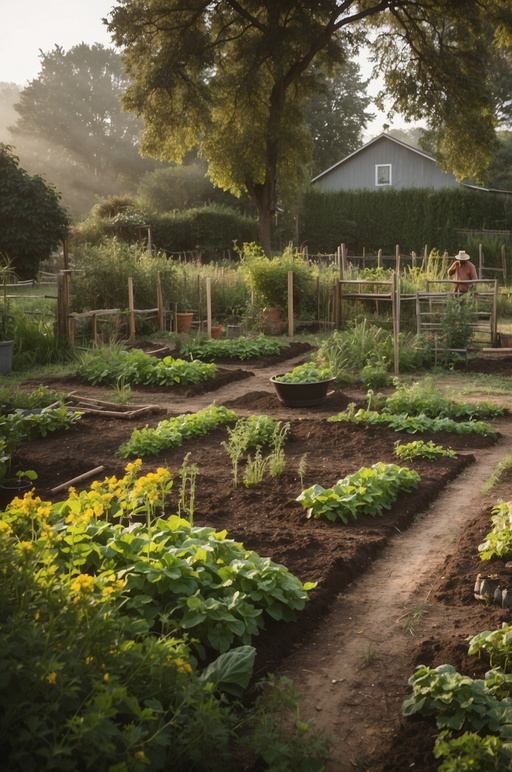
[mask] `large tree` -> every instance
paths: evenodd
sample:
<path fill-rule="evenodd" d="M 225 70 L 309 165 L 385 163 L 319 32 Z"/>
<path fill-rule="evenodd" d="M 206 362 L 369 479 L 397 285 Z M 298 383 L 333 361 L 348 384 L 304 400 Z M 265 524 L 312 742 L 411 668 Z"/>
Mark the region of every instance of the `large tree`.
<path fill-rule="evenodd" d="M 459 175 L 479 178 L 487 166 L 494 137 L 494 111 L 488 75 L 488 49 L 484 26 L 491 24 L 499 36 L 510 35 L 512 10 L 509 0 L 321 0 L 187 0 L 118 0 L 107 23 L 116 43 L 124 49 L 125 66 L 134 79 L 124 99 L 125 106 L 145 119 L 142 152 L 177 161 L 198 142 L 209 164 L 209 173 L 214 183 L 235 193 L 246 189 L 258 208 L 260 239 L 266 251 L 270 252 L 270 224 L 281 186 L 300 185 L 313 147 L 301 107 L 319 88 L 318 77 L 331 74 L 334 67 L 351 59 L 362 45 L 370 44 L 394 108 L 412 119 L 424 116 L 437 133 L 439 159 Z"/>
<path fill-rule="evenodd" d="M 49 258 L 52 252 L 67 235 L 69 224 L 66 211 L 59 203 L 60 196 L 53 186 L 49 185 L 39 176 L 31 176 L 19 166 L 19 160 L 8 145 L 0 143 L 0 255 L 11 262 L 16 273 L 22 278 L 32 278 L 36 275 L 39 262 Z"/>
<path fill-rule="evenodd" d="M 22 90 L 15 108 L 19 116 L 11 131 L 18 151 L 26 168 L 52 177 L 64 193 L 65 201 L 79 212 L 89 209 L 99 195 L 134 190 L 141 175 L 155 167 L 153 162 L 144 161 L 139 155 L 139 142 L 143 127 L 142 121 L 129 112 L 123 112 L 120 98 L 130 82 L 124 71 L 119 54 L 112 48 L 82 43 L 66 51 L 58 46 L 46 53 L 41 53 L 40 74 Z"/>

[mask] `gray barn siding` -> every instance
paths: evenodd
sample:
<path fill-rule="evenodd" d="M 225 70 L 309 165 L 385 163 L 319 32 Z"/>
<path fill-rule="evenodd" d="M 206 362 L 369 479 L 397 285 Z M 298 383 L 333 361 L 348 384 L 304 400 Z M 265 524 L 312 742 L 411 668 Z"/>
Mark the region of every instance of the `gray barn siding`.
<path fill-rule="evenodd" d="M 453 174 L 443 172 L 433 160 L 383 137 L 353 155 L 324 174 L 317 182 L 322 191 L 352 190 L 366 188 L 372 190 L 385 190 L 390 188 L 425 187 L 439 188 L 457 186 L 457 181 Z M 375 164 L 392 164 L 392 186 L 375 186 Z"/>

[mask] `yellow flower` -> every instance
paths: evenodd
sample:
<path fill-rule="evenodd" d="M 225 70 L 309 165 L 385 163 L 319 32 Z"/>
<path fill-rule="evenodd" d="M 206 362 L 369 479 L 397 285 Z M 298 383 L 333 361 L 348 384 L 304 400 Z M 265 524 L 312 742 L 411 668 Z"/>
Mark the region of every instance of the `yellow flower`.
<path fill-rule="evenodd" d="M 174 664 L 175 664 L 179 672 L 189 673 L 193 672 L 191 666 L 182 659 L 180 658 L 175 658 L 174 660 Z"/>
<path fill-rule="evenodd" d="M 92 593 L 94 590 L 94 578 L 87 574 L 79 574 L 75 578 L 71 584 L 71 589 L 78 593 Z"/>
<path fill-rule="evenodd" d="M 0 534 L 3 534 L 7 536 L 11 534 L 12 530 L 8 523 L 4 521 L 0 521 Z"/>
<path fill-rule="evenodd" d="M 89 664 L 93 661 L 93 657 L 89 655 L 88 655 L 85 660 L 86 665 L 87 664 Z"/>
<path fill-rule="evenodd" d="M 32 550 L 33 546 L 32 542 L 28 541 L 22 541 L 19 546 L 22 551 L 24 552 L 28 552 Z"/>
<path fill-rule="evenodd" d="M 135 758 L 140 761 L 142 761 L 146 759 L 146 755 L 145 755 L 144 751 L 137 751 L 135 754 Z"/>
<path fill-rule="evenodd" d="M 35 617 L 34 617 L 36 622 L 37 621 L 38 621 L 40 617 L 40 616 L 39 612 L 36 612 Z"/>
<path fill-rule="evenodd" d="M 46 680 L 51 684 L 55 684 L 56 682 L 56 677 L 57 677 L 55 672 L 51 672 L 46 675 Z"/>
<path fill-rule="evenodd" d="M 103 679 L 106 682 L 108 682 L 109 678 L 109 674 L 108 672 L 104 674 Z"/>

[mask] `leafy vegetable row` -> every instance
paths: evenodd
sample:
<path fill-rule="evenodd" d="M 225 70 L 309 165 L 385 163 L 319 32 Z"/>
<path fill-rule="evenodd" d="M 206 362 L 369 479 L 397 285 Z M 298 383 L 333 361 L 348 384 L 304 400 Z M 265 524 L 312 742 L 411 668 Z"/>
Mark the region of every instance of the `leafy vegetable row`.
<path fill-rule="evenodd" d="M 420 382 L 416 382 L 411 385 L 400 384 L 393 395 L 389 397 L 369 391 L 368 396 L 369 405 L 386 413 L 394 414 L 425 415 L 431 418 L 471 419 L 491 419 L 504 414 L 506 408 L 494 405 L 489 400 L 479 403 L 467 403 L 454 400 L 443 396 L 432 378 L 427 377 Z"/>
<path fill-rule="evenodd" d="M 317 484 L 302 492 L 297 499 L 307 511 L 307 516 L 317 518 L 323 516 L 333 522 L 338 518 L 347 524 L 350 518 L 356 520 L 359 514 L 365 514 L 373 516 L 381 514 L 383 509 L 388 509 L 401 491 L 409 491 L 417 487 L 420 480 L 419 474 L 412 470 L 380 462 L 369 468 L 363 467 L 357 472 L 340 480 L 331 489 L 324 489 L 321 485 Z"/>
<path fill-rule="evenodd" d="M 213 404 L 196 413 L 182 415 L 161 421 L 155 428 L 134 429 L 129 440 L 120 447 L 116 454 L 123 458 L 133 456 L 141 457 L 150 456 L 155 456 L 164 449 L 181 446 L 184 441 L 203 435 L 219 427 L 237 421 L 236 413 L 224 407 Z"/>
<path fill-rule="evenodd" d="M 176 384 L 195 384 L 216 376 L 216 365 L 197 361 L 187 361 L 180 359 L 175 359 L 169 356 L 161 360 L 156 357 L 148 355 L 138 349 L 116 351 L 113 357 L 111 347 L 105 347 L 92 350 L 82 355 L 77 372 L 85 380 L 94 385 L 102 383 L 112 384 L 116 383 L 172 386 Z"/>
<path fill-rule="evenodd" d="M 235 339 L 217 340 L 211 339 L 202 343 L 195 342 L 181 341 L 179 345 L 179 350 L 182 355 L 186 355 L 206 361 L 210 361 L 223 357 L 241 360 L 264 356 L 277 355 L 282 350 L 290 347 L 289 343 L 275 338 L 263 336 L 257 338 L 241 337 Z"/>
<path fill-rule="evenodd" d="M 404 431 L 411 434 L 429 431 L 436 432 L 444 431 L 462 434 L 475 433 L 484 437 L 496 437 L 496 432 L 493 427 L 483 421 L 465 421 L 457 422 L 449 418 L 431 418 L 424 414 L 420 414 L 411 416 L 406 413 L 397 414 L 381 413 L 372 410 L 360 409 L 356 411 L 353 402 L 346 410 L 329 418 L 330 422 L 345 421 L 380 426 L 386 426 L 397 431 Z"/>

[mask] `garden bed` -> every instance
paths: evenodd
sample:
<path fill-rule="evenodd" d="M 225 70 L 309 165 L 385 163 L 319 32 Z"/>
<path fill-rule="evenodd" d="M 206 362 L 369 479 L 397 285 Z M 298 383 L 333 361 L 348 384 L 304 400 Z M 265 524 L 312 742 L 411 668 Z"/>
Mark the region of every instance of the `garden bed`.
<path fill-rule="evenodd" d="M 273 669 L 287 652 L 287 644 L 299 641 L 329 609 L 338 594 L 369 568 L 393 535 L 408 528 L 416 516 L 425 511 L 441 490 L 474 460 L 472 450 L 492 445 L 492 440 L 476 436 L 432 435 L 436 441 L 462 452 L 458 459 L 444 458 L 434 463 L 419 460 L 406 466 L 419 472 L 421 481 L 417 490 L 402 495 L 382 517 L 362 517 L 349 525 L 309 519 L 296 499 L 301 491 L 298 467 L 303 454 L 308 453 L 304 487 L 320 482 L 326 488 L 345 475 L 376 462 L 397 463 L 393 451 L 396 440 L 408 441 L 411 437 L 387 429 L 356 426 L 344 423 L 330 424 L 323 420 L 292 420 L 285 448 L 287 467 L 284 474 L 275 478 L 266 477 L 255 489 L 232 488 L 230 459 L 220 443 L 228 438 L 227 429 L 218 429 L 204 437 L 192 440 L 143 462 L 142 471 L 148 471 L 158 466 L 168 467 L 176 476 L 171 511 L 177 510 L 179 472 L 185 454 L 190 452 L 190 462 L 198 465 L 194 523 L 214 526 L 258 553 L 284 565 L 304 582 L 319 582 L 296 625 L 272 623 L 268 633 L 256 639 L 261 670 Z M 24 443 L 15 457 L 18 466 L 35 470 L 38 475 L 36 493 L 43 499 L 59 500 L 66 498 L 66 490 L 53 495 L 50 490 L 100 464 L 105 468 L 100 477 L 122 474 L 126 461 L 114 455 L 119 446 L 128 439 L 136 422 L 105 419 L 96 415 L 83 415 L 78 430 Z M 160 418 L 151 416 L 142 425 L 155 426 Z"/>
<path fill-rule="evenodd" d="M 257 677 L 280 666 L 291 651 L 307 653 L 320 621 L 328 619 L 339 597 L 358 578 L 369 573 L 386 546 L 424 514 L 447 484 L 468 470 L 480 450 L 493 448 L 494 440 L 476 435 L 422 433 L 421 439 L 456 449 L 459 459 L 445 457 L 435 462 L 417 461 L 400 464 L 416 470 L 422 476 L 418 489 L 401 496 L 381 518 L 362 517 L 348 525 L 309 519 L 296 499 L 300 492 L 299 463 L 307 452 L 304 488 L 317 482 L 328 487 L 344 476 L 377 462 L 397 463 L 393 451 L 396 442 L 411 442 L 412 436 L 383 427 L 326 422 L 326 417 L 344 409 L 349 401 L 360 401 L 335 390 L 324 405 L 309 410 L 310 418 L 293 418 L 294 411 L 283 407 L 270 391 L 255 390 L 230 400 L 228 388 L 218 403 L 243 412 L 268 413 L 291 423 L 289 437 L 285 447 L 287 465 L 284 475 L 265 479 L 256 489 L 232 488 L 230 461 L 221 443 L 229 438 L 225 428 L 162 453 L 157 459 L 145 459 L 142 466 L 144 472 L 166 465 L 176 475 L 170 510 L 177 510 L 179 473 L 185 454 L 190 453 L 189 462 L 198 465 L 194 522 L 228 530 L 228 536 L 243 542 L 246 547 L 283 564 L 303 581 L 318 582 L 296 624 L 267 621 L 266 631 L 253 640 L 258 652 L 255 670 Z M 414 641 L 410 664 L 410 674 L 417 664 L 437 665 L 446 662 L 471 675 L 484 673 L 487 666 L 466 655 L 465 637 L 492 628 L 511 618 L 511 611 L 487 608 L 472 597 L 474 578 L 483 567 L 476 554 L 476 546 L 490 529 L 490 509 L 466 528 L 464 537 L 437 577 L 429 602 L 450 612 L 445 627 Z M 114 454 L 136 426 L 156 426 L 161 416 L 150 416 L 141 421 L 122 421 L 91 414 L 81 418 L 77 429 L 24 443 L 16 455 L 16 468 L 33 469 L 38 473 L 36 492 L 42 499 L 61 500 L 67 496 L 65 491 L 52 495 L 51 489 L 95 467 L 105 466 L 101 476 L 120 475 L 127 462 Z M 421 770 L 436 769 L 431 753 L 435 731 L 428 722 L 407 720 L 381 762 L 372 766 L 372 772 L 410 769 L 412 763 Z M 167 415 L 181 412 L 173 402 L 173 395 L 193 396 L 192 388 L 207 394 L 212 382 L 197 385 L 156 390 L 167 397 Z M 83 388 L 79 379 L 46 380 L 46 384 L 59 390 Z M 253 374 L 242 368 L 226 370 L 224 385 Z M 137 401 L 152 401 L 153 388 L 134 387 Z M 372 692 L 375 700 L 389 692 L 390 682 L 376 683 Z M 392 685 L 406 697 L 409 690 L 405 682 Z M 337 770 L 353 768 L 352 758 L 349 765 L 331 767 Z"/>

